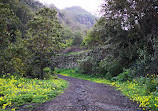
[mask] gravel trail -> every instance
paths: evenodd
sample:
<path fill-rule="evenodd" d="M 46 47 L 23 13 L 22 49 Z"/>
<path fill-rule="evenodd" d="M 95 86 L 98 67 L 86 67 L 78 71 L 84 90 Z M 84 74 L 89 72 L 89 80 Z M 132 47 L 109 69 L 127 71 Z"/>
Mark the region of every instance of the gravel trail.
<path fill-rule="evenodd" d="M 96 83 L 89 81 L 79 79 L 75 78 L 58 75 L 58 77 L 59 77 L 69 82 L 70 84 L 70 85 L 61 95 L 57 96 L 54 100 L 47 102 L 44 103 L 37 107 L 38 108 L 33 109 L 33 111 L 142 111 L 138 106 L 137 104 L 131 101 L 126 97 L 120 93 L 121 92 L 115 90 L 113 87 L 103 84 Z"/>

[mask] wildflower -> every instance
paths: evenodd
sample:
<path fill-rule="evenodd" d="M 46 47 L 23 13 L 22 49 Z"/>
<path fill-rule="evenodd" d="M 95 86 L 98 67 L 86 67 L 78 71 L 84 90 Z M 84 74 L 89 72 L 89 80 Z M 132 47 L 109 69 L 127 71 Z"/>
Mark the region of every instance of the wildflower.
<path fill-rule="evenodd" d="M 13 108 L 12 111 L 15 111 L 15 108 Z"/>
<path fill-rule="evenodd" d="M 153 104 L 157 107 L 158 107 L 158 104 Z"/>
<path fill-rule="evenodd" d="M 1 96 L 0 100 L 2 101 L 3 99 Z"/>
<path fill-rule="evenodd" d="M 8 104 L 3 104 L 2 110 L 3 109 L 5 109 Z"/>

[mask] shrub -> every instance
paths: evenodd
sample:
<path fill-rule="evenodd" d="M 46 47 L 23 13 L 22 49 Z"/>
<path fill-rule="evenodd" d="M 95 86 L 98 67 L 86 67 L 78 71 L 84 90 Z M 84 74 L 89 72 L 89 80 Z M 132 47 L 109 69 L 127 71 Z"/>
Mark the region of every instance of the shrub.
<path fill-rule="evenodd" d="M 158 84 L 158 76 L 157 78 L 155 74 L 153 75 L 149 75 L 148 73 L 146 77 L 143 77 L 137 78 L 137 81 L 140 86 L 144 86 L 146 89 L 146 91 L 148 94 L 153 92 L 157 90 L 158 86 L 157 88 Z"/>
<path fill-rule="evenodd" d="M 93 58 L 89 56 L 86 57 L 86 58 L 79 61 L 79 68 L 82 73 L 88 74 L 92 73 L 93 63 Z"/>
<path fill-rule="evenodd" d="M 80 33 L 76 33 L 75 36 L 72 41 L 72 45 L 75 46 L 80 46 L 81 45 L 83 40 L 81 34 Z"/>
<path fill-rule="evenodd" d="M 141 86 L 143 86 L 146 82 L 146 78 L 142 76 L 138 79 L 137 80 L 138 84 Z"/>
<path fill-rule="evenodd" d="M 51 75 L 52 72 L 50 68 L 49 67 L 45 67 L 47 68 L 44 68 L 43 73 L 44 71 L 44 77 L 45 79 L 49 79 Z"/>
<path fill-rule="evenodd" d="M 112 62 L 111 57 L 106 57 L 105 59 L 101 60 L 99 64 L 100 70 L 100 71 L 102 74 L 106 74 L 109 70 L 109 69 L 112 64 Z"/>
<path fill-rule="evenodd" d="M 109 72 L 107 72 L 105 76 L 106 79 L 109 80 L 112 78 L 112 74 Z"/>
<path fill-rule="evenodd" d="M 109 80 L 110 78 L 109 79 L 110 75 L 112 77 L 116 76 L 122 72 L 125 65 L 124 59 L 118 58 L 120 59 L 114 59 L 109 56 L 110 57 L 106 57 L 104 60 L 100 61 L 99 68 L 100 66 L 100 72 L 106 76 L 108 76 Z"/>
<path fill-rule="evenodd" d="M 131 81 L 133 77 L 130 71 L 130 69 L 126 69 L 128 70 L 124 70 L 124 72 L 120 74 L 116 77 L 114 77 L 110 80 L 115 81 L 123 82 L 128 80 Z"/>
<path fill-rule="evenodd" d="M 157 85 L 158 87 L 158 81 L 156 77 L 155 79 L 155 75 L 150 75 L 152 76 L 148 76 L 150 77 L 146 79 L 146 83 L 145 83 L 148 94 L 149 93 L 156 91 Z"/>
<path fill-rule="evenodd" d="M 123 72 L 123 69 L 125 65 L 125 61 L 121 58 L 119 59 L 114 61 L 110 67 L 109 68 L 108 72 L 109 72 L 113 75 L 111 76 L 116 76 L 122 72 Z"/>

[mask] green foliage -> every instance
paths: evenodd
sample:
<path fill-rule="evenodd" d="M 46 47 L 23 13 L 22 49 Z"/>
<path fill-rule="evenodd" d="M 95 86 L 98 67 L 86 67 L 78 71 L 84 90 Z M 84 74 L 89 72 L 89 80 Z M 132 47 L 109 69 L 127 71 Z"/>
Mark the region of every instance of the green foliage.
<path fill-rule="evenodd" d="M 48 101 L 52 99 L 62 92 L 67 86 L 68 85 L 66 81 L 59 79 L 52 80 L 54 79 L 46 80 L 29 79 L 18 77 L 12 77 L 14 76 L 7 78 L 0 78 L 0 110 L 5 110 L 18 109 L 18 107 L 21 107 L 26 104 L 29 105 L 30 105 L 31 109 L 33 107 L 32 103 L 37 103 L 35 104 L 46 102 L 44 101 Z"/>
<path fill-rule="evenodd" d="M 34 15 L 27 5 L 22 2 L 17 0 L 15 1 L 10 0 L 4 1 L 6 0 L 1 0 L 0 3 L 0 22 L 1 20 L 0 29 L 0 36 L 1 34 L 0 41 L 0 59 L 1 57 L 0 66 L 0 75 L 7 75 L 7 73 L 15 74 L 13 73 L 15 73 L 22 76 L 30 76 L 25 74 L 28 72 L 29 65 L 29 63 L 28 59 L 30 59 L 27 52 L 28 52 L 25 46 L 24 45 L 22 38 L 25 37 L 26 25 L 26 24 Z"/>
<path fill-rule="evenodd" d="M 35 14 L 28 5 L 24 4 L 26 3 L 24 2 L 28 0 L 20 0 L 22 1 L 16 0 L 6 0 L 8 1 L 4 0 L 1 0 L 0 2 L 5 3 L 3 4 L 7 4 L 11 7 L 10 8 L 14 13 L 18 19 L 18 24 L 16 24 L 16 28 L 18 28 L 21 32 L 23 37 L 25 37 L 26 29 L 27 29 L 26 24 L 30 19 L 32 19 Z"/>
<path fill-rule="evenodd" d="M 149 93 L 156 92 L 157 91 L 158 81 L 158 80 L 155 74 L 151 75 L 148 75 L 148 73 L 145 79 L 145 84 L 144 84 L 146 87 L 146 92 Z M 143 80 L 143 82 L 144 82 L 144 81 Z"/>
<path fill-rule="evenodd" d="M 127 81 L 131 81 L 133 77 L 133 75 L 132 75 L 130 70 L 128 69 L 126 70 L 125 70 L 120 74 L 117 76 L 112 78 L 111 80 L 114 81 L 124 82 Z"/>
<path fill-rule="evenodd" d="M 139 85 L 143 87 L 145 87 L 146 92 L 146 96 L 147 95 L 156 91 L 158 90 L 156 88 L 158 84 L 157 78 L 155 74 L 153 75 L 146 74 L 148 75 L 145 77 L 142 76 L 138 78 L 138 76 L 136 80 Z M 124 72 L 115 77 L 114 77 L 110 80 L 114 81 L 123 82 L 129 81 L 132 81 L 134 76 L 135 76 L 130 69 L 126 69 L 128 70 L 124 70 Z"/>
<path fill-rule="evenodd" d="M 133 75 L 136 76 L 145 76 L 147 71 L 149 71 L 149 67 L 151 67 L 150 64 L 150 63 L 154 58 L 151 54 L 147 52 L 147 47 L 142 48 L 144 49 L 140 49 L 137 51 L 138 55 L 138 59 L 130 66 L 130 69 Z"/>
<path fill-rule="evenodd" d="M 44 78 L 47 79 L 49 79 L 53 76 L 56 76 L 54 75 L 53 74 L 52 72 L 53 72 L 51 69 L 51 68 L 47 67 L 43 69 L 44 74 Z"/>
<path fill-rule="evenodd" d="M 20 33 L 16 28 L 15 24 L 16 24 L 18 19 L 14 13 L 10 8 L 9 4 L 6 4 L 0 3 L 0 22 L 1 20 L 0 29 L 0 58 L 1 58 L 0 65 L 0 75 L 3 74 L 5 74 L 9 72 L 14 72 L 11 70 L 15 70 L 13 68 L 13 64 L 11 62 L 12 57 L 14 56 L 14 52 L 12 52 L 12 44 L 15 44 L 13 43 L 16 39 L 16 36 L 18 39 L 19 35 L 18 32 Z"/>
<path fill-rule="evenodd" d="M 81 46 L 83 40 L 81 34 L 80 33 L 76 33 L 75 32 L 74 37 L 72 41 L 72 46 L 79 46 L 77 47 Z"/>
<path fill-rule="evenodd" d="M 100 61 L 99 68 L 100 66 L 101 73 L 105 73 L 106 74 L 108 72 L 109 68 L 112 64 L 112 58 L 110 56 Z"/>
<path fill-rule="evenodd" d="M 89 56 L 86 57 L 86 58 L 79 61 L 78 60 L 79 64 L 79 69 L 82 73 L 87 74 L 91 74 L 92 73 L 93 63 L 93 58 Z"/>
<path fill-rule="evenodd" d="M 33 99 L 33 95 L 29 94 L 25 94 L 21 96 L 21 99 L 25 101 L 26 102 L 31 102 Z"/>
<path fill-rule="evenodd" d="M 61 27 L 57 19 L 56 15 L 57 13 L 55 9 L 52 12 L 52 10 L 48 8 L 45 8 L 40 10 L 36 13 L 36 17 L 33 18 L 28 24 L 29 28 L 28 32 L 28 36 L 24 41 L 27 48 L 30 54 L 31 58 L 30 62 L 33 58 L 33 60 L 30 65 L 33 65 L 31 66 L 35 68 L 33 69 L 34 75 L 37 74 L 39 75 L 36 77 L 40 77 L 42 79 L 44 78 L 44 74 L 43 69 L 48 66 L 50 65 L 50 61 L 52 56 L 56 54 L 56 53 L 60 48 L 60 43 L 59 45 L 60 39 L 59 34 L 59 30 Z"/>
<path fill-rule="evenodd" d="M 106 76 L 110 79 L 115 76 L 116 76 L 122 72 L 124 67 L 125 67 L 126 63 L 126 61 L 122 58 L 120 58 L 116 59 L 110 56 L 107 56 L 105 59 L 101 60 L 99 65 L 100 73 Z"/>
<path fill-rule="evenodd" d="M 72 41 L 74 37 L 74 34 L 70 28 L 65 26 L 66 27 L 63 27 L 60 31 L 60 37 L 62 38 L 61 42 L 62 44 L 60 45 L 63 45 L 63 48 L 68 48 L 66 47 L 72 46 Z"/>
<path fill-rule="evenodd" d="M 92 30 L 88 33 L 88 37 L 84 40 L 84 44 L 88 47 L 92 49 L 96 47 L 106 47 L 107 54 L 104 60 L 103 59 L 99 61 L 101 65 L 99 65 L 101 73 L 103 73 L 106 77 L 106 73 L 108 73 L 107 77 L 108 76 L 112 76 L 110 77 L 116 76 L 123 71 L 124 68 L 130 68 L 130 69 L 135 76 L 145 75 L 148 72 L 157 74 L 157 68 L 153 66 L 153 64 L 157 64 L 157 51 L 157 31 L 158 33 L 156 26 L 158 25 L 158 21 L 156 15 L 155 17 L 155 13 L 157 16 L 157 5 L 155 1 L 142 1 L 136 0 L 135 2 L 126 0 L 107 0 L 102 7 L 104 15 L 100 18 L 94 26 Z M 112 58 L 112 60 L 108 60 L 108 56 Z M 150 23 L 147 21 L 151 21 Z"/>

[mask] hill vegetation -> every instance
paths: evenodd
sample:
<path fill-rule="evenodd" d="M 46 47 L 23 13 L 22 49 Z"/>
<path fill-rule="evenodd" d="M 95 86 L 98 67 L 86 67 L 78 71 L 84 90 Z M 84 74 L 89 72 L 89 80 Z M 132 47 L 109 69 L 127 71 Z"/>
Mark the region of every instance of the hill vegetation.
<path fill-rule="evenodd" d="M 31 0 L 1 0 L 0 3 L 0 78 L 1 82 L 0 83 L 0 107 L 4 109 L 20 105 L 20 104 L 26 100 L 18 100 L 19 96 L 14 102 L 14 97 L 8 96 L 8 92 L 10 86 L 5 84 L 11 84 L 16 88 L 25 87 L 24 84 L 20 84 L 20 78 L 26 82 L 30 80 L 25 78 L 31 78 L 32 82 L 37 78 L 42 80 L 56 78 L 54 70 L 58 68 L 55 60 L 53 59 L 57 56 L 64 56 L 60 53 L 66 48 L 71 49 L 84 48 L 83 53 L 78 52 L 72 53 L 68 50 L 69 54 L 64 55 L 72 57 L 75 53 L 79 57 L 85 53 L 85 56 L 79 60 L 77 58 L 78 67 L 73 67 L 74 70 L 70 69 L 72 73 L 83 74 L 87 74 L 89 77 L 93 75 L 105 78 L 112 83 L 124 84 L 131 85 L 135 84 L 137 89 L 139 85 L 145 93 L 142 93 L 141 98 L 136 94 L 138 96 L 137 101 L 146 97 L 146 99 L 141 106 L 147 110 L 151 109 L 156 111 L 158 107 L 158 99 L 157 101 L 158 93 L 158 66 L 158 5 L 156 1 L 128 0 L 107 0 L 103 3 L 102 10 L 103 16 L 95 23 L 95 17 L 80 7 L 72 7 L 61 10 L 57 9 L 54 5 L 46 6 L 37 1 Z M 120 89 L 126 92 L 126 95 L 130 94 L 126 89 Z M 15 80 L 13 76 L 19 79 Z M 16 92 L 17 95 L 22 92 Z M 23 85 L 22 87 L 17 85 Z M 29 97 L 29 103 L 31 95 Z M 149 98 L 149 97 L 151 97 L 151 102 Z M 63 86 L 65 86 L 65 82 Z"/>
<path fill-rule="evenodd" d="M 74 7 L 67 8 L 62 10 L 60 14 L 61 14 L 61 18 L 63 22 L 64 20 L 64 23 L 72 28 L 72 29 L 77 30 L 87 31 L 87 29 L 89 29 L 93 27 L 93 26 L 96 22 L 97 17 L 96 17 L 85 10 L 78 6 L 72 6 Z"/>

